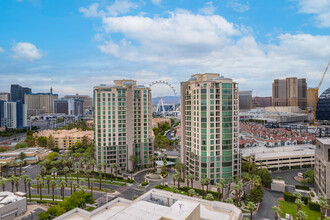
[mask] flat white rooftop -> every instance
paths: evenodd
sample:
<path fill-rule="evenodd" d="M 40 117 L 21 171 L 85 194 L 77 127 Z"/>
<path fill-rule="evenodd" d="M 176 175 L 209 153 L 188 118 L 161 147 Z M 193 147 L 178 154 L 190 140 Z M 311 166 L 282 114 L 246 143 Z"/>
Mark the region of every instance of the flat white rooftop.
<path fill-rule="evenodd" d="M 325 145 L 330 145 L 330 138 L 317 138 L 318 141 Z"/>
<path fill-rule="evenodd" d="M 240 150 L 244 158 L 251 155 L 254 155 L 256 159 L 267 158 L 281 157 L 285 157 L 311 155 L 311 156 L 315 154 L 315 145 L 310 145 L 306 144 L 304 145 L 289 145 L 271 148 L 262 146 L 258 147 L 242 148 Z"/>

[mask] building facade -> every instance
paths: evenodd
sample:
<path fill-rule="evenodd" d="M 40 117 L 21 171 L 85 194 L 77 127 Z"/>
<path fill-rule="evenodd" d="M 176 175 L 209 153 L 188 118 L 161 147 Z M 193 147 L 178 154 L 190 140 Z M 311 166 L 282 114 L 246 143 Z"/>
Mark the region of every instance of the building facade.
<path fill-rule="evenodd" d="M 102 85 L 94 87 L 94 104 L 95 108 L 94 113 L 95 132 L 94 137 L 96 158 L 98 164 L 107 164 L 118 163 L 122 169 L 134 170 L 134 165 L 144 165 L 148 163 L 149 156 L 153 155 L 152 113 L 152 100 L 150 88 L 137 85 L 135 80 L 115 80 L 113 86 Z"/>
<path fill-rule="evenodd" d="M 27 126 L 27 106 L 21 101 L 12 102 L 8 102 L 0 101 L 0 127 L 4 127 L 16 129 L 14 128 L 23 128 Z"/>
<path fill-rule="evenodd" d="M 11 93 L 10 95 L 11 99 L 9 100 L 14 101 L 23 101 L 21 102 L 25 103 L 25 99 L 24 98 L 25 94 L 32 93 L 32 92 L 31 88 L 25 87 L 23 87 L 17 84 L 12 84 L 11 87 Z"/>
<path fill-rule="evenodd" d="M 84 100 L 79 99 L 69 98 L 70 99 L 62 100 L 54 100 L 54 113 L 61 113 L 69 115 L 81 116 L 84 115 L 84 107 L 83 109 Z"/>
<path fill-rule="evenodd" d="M 4 92 L 0 92 L 0 101 L 10 101 L 10 93 Z"/>
<path fill-rule="evenodd" d="M 248 110 L 252 109 L 252 91 L 239 91 L 239 109 L 242 110 Z"/>
<path fill-rule="evenodd" d="M 89 114 L 92 110 L 93 104 L 93 100 L 90 96 L 86 95 L 79 95 L 78 93 L 74 95 L 65 95 L 63 99 L 69 99 L 71 98 L 76 99 L 83 100 L 83 110 L 85 114 Z"/>
<path fill-rule="evenodd" d="M 252 100 L 252 106 L 253 108 L 266 107 L 272 106 L 272 97 L 253 97 Z"/>
<path fill-rule="evenodd" d="M 238 136 L 239 123 L 238 118 L 239 105 L 238 100 L 238 84 L 231 79 L 225 78 L 219 74 L 213 74 L 207 73 L 192 75 L 187 82 L 181 82 L 181 116 L 183 120 L 181 127 L 182 131 L 181 138 L 181 161 L 186 165 L 186 172 L 194 175 L 196 182 L 207 177 L 211 179 L 211 184 L 218 182 L 222 178 L 229 180 L 230 179 L 240 175 L 240 168 L 241 170 L 240 160 Z"/>
<path fill-rule="evenodd" d="M 8 191 L 2 191 L 4 192 L 0 192 L 0 219 L 3 220 L 19 219 L 19 216 L 23 215 L 27 210 L 27 202 L 26 193 L 18 192 L 13 193 Z"/>
<path fill-rule="evenodd" d="M 329 204 L 330 196 L 330 138 L 317 138 L 316 140 L 315 161 L 315 166 L 314 170 L 315 172 L 315 186 L 316 192 L 319 196 L 323 196 L 327 199 Z"/>
<path fill-rule="evenodd" d="M 289 77 L 291 78 L 281 79 L 275 79 L 272 85 L 272 96 L 273 106 L 297 106 L 302 109 L 305 109 L 307 106 L 307 86 L 306 79 L 304 78 L 299 79 L 296 77 Z"/>
<path fill-rule="evenodd" d="M 47 93 L 35 93 L 31 94 L 25 94 L 25 102 L 27 105 L 27 112 L 28 116 L 33 116 L 46 113 L 53 113 L 54 109 L 53 110 L 54 100 L 55 100 L 59 99 L 57 94 Z"/>
<path fill-rule="evenodd" d="M 330 88 L 329 88 L 323 92 L 318 99 L 316 113 L 316 119 L 319 120 L 330 120 Z"/>

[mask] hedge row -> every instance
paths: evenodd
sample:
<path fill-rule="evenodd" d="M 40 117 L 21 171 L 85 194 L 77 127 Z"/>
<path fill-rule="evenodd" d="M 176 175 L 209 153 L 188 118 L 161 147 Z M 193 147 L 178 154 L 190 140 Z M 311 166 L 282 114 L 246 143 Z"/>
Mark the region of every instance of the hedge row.
<path fill-rule="evenodd" d="M 304 190 L 309 190 L 311 189 L 307 186 L 299 185 L 295 185 L 296 190 L 297 189 Z"/>
<path fill-rule="evenodd" d="M 308 203 L 308 207 L 310 210 L 319 211 L 320 211 L 320 205 L 317 203 L 316 203 L 309 201 Z"/>
<path fill-rule="evenodd" d="M 293 202 L 294 203 L 296 199 L 296 197 L 292 194 L 288 192 L 284 192 L 284 200 L 289 202 Z M 309 199 L 311 198 L 302 196 L 301 199 L 303 201 L 305 205 L 308 205 L 308 202 L 311 200 Z"/>

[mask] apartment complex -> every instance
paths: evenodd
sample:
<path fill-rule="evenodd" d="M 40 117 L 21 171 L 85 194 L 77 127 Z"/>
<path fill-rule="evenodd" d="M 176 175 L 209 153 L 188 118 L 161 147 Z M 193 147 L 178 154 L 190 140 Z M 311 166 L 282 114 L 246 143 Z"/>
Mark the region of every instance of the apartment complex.
<path fill-rule="evenodd" d="M 95 132 L 94 137 L 96 158 L 98 164 L 107 164 L 118 163 L 121 167 L 129 170 L 133 170 L 134 164 L 141 165 L 147 164 L 149 156 L 153 154 L 152 114 L 152 98 L 150 88 L 136 84 L 135 80 L 115 80 L 113 85 L 102 85 L 94 87 L 94 122 Z"/>
<path fill-rule="evenodd" d="M 69 150 L 70 147 L 74 146 L 75 143 L 79 141 L 80 143 L 85 135 L 92 143 L 94 140 L 94 132 L 92 131 L 83 131 L 76 129 L 72 129 L 70 130 L 57 130 L 59 131 L 51 130 L 42 130 L 35 134 L 36 137 L 44 136 L 45 137 L 49 137 L 51 134 L 54 139 L 55 143 L 55 147 L 59 148 L 61 150 Z"/>
<path fill-rule="evenodd" d="M 182 130 L 181 141 L 181 160 L 186 166 L 186 172 L 194 175 L 196 181 L 206 177 L 210 178 L 212 184 L 216 183 L 222 178 L 228 179 L 232 177 L 240 176 L 240 160 L 238 136 L 238 113 L 239 109 L 238 96 L 238 84 L 231 79 L 225 78 L 219 74 L 206 73 L 193 75 L 187 82 L 181 82 L 181 116 L 183 122 L 181 126 Z"/>
<path fill-rule="evenodd" d="M 302 109 L 305 109 L 307 106 L 307 86 L 306 79 L 304 78 L 299 79 L 296 77 L 289 77 L 291 78 L 281 79 L 275 79 L 272 85 L 272 96 L 273 106 L 297 106 Z"/>
<path fill-rule="evenodd" d="M 317 138 L 316 142 L 315 159 L 315 169 L 314 167 L 315 175 L 315 186 L 318 196 L 325 196 L 328 200 L 329 202 L 330 198 L 330 146 L 330 138 Z"/>
<path fill-rule="evenodd" d="M 11 102 L 0 101 L 0 127 L 15 128 L 22 128 L 27 126 L 27 106 L 21 101 L 9 101 Z"/>
<path fill-rule="evenodd" d="M 54 100 L 56 100 L 58 99 L 58 95 L 57 94 L 47 93 L 33 93 L 29 94 L 25 94 L 25 103 L 27 106 L 27 112 L 28 116 L 33 116 L 46 113 L 53 113 L 53 108 Z"/>
<path fill-rule="evenodd" d="M 122 198 L 117 198 L 106 204 L 90 212 L 84 210 L 79 208 L 76 208 L 54 219 L 54 220 L 89 219 L 102 219 L 125 220 L 129 219 L 160 220 L 197 220 L 201 219 L 214 220 L 242 220 L 243 218 L 242 211 L 232 204 L 215 201 L 208 201 L 206 200 L 161 190 L 153 189 L 133 201 Z"/>
<path fill-rule="evenodd" d="M 248 110 L 252 109 L 252 91 L 239 91 L 239 109 L 242 110 Z"/>

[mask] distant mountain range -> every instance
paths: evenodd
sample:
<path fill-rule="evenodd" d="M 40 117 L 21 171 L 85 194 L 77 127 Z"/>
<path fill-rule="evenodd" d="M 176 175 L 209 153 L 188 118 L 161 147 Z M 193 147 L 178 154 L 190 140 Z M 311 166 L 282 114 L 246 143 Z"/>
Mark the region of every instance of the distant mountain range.
<path fill-rule="evenodd" d="M 163 97 L 162 97 L 164 104 L 172 104 L 174 103 L 174 99 L 175 101 L 178 104 L 179 102 L 180 104 L 180 99 L 179 95 L 177 98 L 176 96 L 176 101 L 175 98 L 175 96 L 165 96 Z M 160 98 L 158 97 L 154 97 L 156 98 L 152 98 L 152 103 L 153 105 L 157 105 L 159 101 Z"/>

